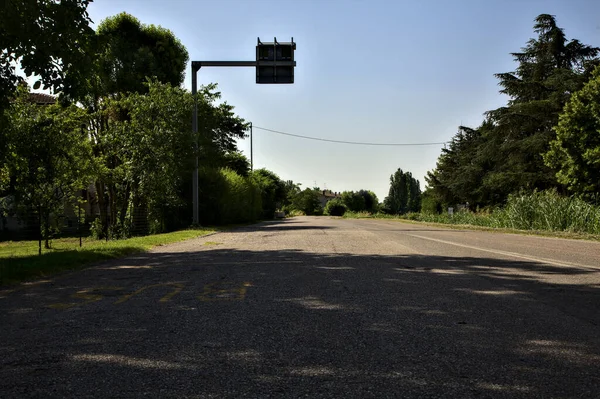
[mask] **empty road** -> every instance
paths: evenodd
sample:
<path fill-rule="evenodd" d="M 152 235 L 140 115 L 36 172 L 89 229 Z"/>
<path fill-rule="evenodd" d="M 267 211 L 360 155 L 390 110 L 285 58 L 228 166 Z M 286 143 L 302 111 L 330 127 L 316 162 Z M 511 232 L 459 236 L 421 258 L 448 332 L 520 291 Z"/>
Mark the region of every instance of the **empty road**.
<path fill-rule="evenodd" d="M 94 267 L 14 289 L 0 288 L 0 398 L 49 397 L 273 398 L 403 398 L 600 397 L 600 243 L 487 232 L 449 229 L 384 220 L 347 220 L 324 217 L 301 217 L 262 223 L 158 248 L 151 252 L 100 264 Z"/>

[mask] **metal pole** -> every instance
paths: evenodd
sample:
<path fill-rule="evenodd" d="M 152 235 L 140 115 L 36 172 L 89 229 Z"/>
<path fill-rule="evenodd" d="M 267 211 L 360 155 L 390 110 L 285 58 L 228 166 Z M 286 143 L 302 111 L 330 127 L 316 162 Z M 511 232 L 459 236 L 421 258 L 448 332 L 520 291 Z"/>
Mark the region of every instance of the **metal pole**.
<path fill-rule="evenodd" d="M 198 172 L 198 117 L 197 100 L 196 96 L 197 92 L 197 77 L 196 75 L 197 71 L 193 62 L 192 64 L 192 94 L 194 98 L 194 105 L 192 125 L 192 129 L 194 137 L 195 165 L 193 175 L 193 225 L 199 225 L 199 213 Z"/>
<path fill-rule="evenodd" d="M 250 144 L 251 166 L 251 171 L 253 171 L 253 129 L 252 122 L 250 122 Z"/>

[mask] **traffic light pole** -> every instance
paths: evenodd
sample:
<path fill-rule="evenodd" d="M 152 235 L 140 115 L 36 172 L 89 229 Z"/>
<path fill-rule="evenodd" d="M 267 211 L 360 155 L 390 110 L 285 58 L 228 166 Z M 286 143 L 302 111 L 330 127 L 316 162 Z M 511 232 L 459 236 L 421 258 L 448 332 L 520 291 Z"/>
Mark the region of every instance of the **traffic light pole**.
<path fill-rule="evenodd" d="M 199 162 L 198 155 L 199 148 L 198 133 L 198 116 L 197 93 L 197 73 L 201 67 L 272 67 L 275 72 L 277 67 L 292 67 L 291 81 L 281 81 L 281 83 L 293 83 L 293 67 L 297 66 L 293 58 L 286 60 L 258 60 L 258 49 L 257 51 L 257 60 L 253 61 L 192 61 L 191 65 L 192 71 L 192 93 L 194 100 L 192 127 L 194 138 L 195 162 L 193 174 L 193 225 L 199 225 L 199 202 L 198 171 Z M 277 43 L 275 38 L 275 42 L 267 44 L 275 46 L 280 45 L 293 47 L 292 54 L 295 49 L 295 45 L 292 38 L 292 43 Z M 277 81 L 272 81 L 265 82 L 259 81 L 259 73 L 257 69 L 257 83 L 277 83 Z M 259 40 L 259 45 L 263 44 Z M 252 153 L 251 155 L 251 164 L 252 162 Z"/>

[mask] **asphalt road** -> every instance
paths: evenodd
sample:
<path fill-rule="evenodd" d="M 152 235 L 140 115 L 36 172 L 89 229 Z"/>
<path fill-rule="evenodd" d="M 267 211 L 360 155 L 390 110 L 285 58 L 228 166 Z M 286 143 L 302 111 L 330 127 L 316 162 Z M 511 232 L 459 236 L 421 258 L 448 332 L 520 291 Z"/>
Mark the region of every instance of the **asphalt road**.
<path fill-rule="evenodd" d="M 0 290 L 0 398 L 40 397 L 168 397 L 229 398 L 304 397 L 375 398 L 566 397 L 600 398 L 600 243 L 442 228 L 396 222 L 303 217 L 264 223 L 162 247 L 150 253 L 104 263 L 93 268 L 10 290 Z"/>

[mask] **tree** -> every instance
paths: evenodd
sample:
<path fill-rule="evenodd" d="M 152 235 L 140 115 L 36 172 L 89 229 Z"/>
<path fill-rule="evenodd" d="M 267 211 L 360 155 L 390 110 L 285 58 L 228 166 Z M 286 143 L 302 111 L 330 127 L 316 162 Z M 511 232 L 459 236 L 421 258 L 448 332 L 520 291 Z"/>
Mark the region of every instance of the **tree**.
<path fill-rule="evenodd" d="M 74 202 L 78 191 L 87 187 L 91 180 L 90 155 L 90 148 L 85 128 L 87 116 L 82 110 L 73 105 L 65 107 L 59 105 L 39 106 L 31 102 L 27 91 L 21 91 L 17 99 L 6 112 L 9 120 L 8 139 L 9 155 L 8 166 L 11 179 L 8 194 L 12 195 L 22 218 L 27 219 L 33 212 L 37 213 L 41 234 L 45 241 L 45 247 L 49 249 L 49 239 L 53 220 L 56 223 L 66 204 Z"/>
<path fill-rule="evenodd" d="M 138 185 L 144 182 L 141 176 L 131 174 L 136 170 L 130 158 L 142 153 L 135 148 L 141 148 L 156 139 L 139 136 L 143 132 L 151 134 L 151 130 L 143 129 L 137 132 L 131 130 L 132 107 L 142 99 L 138 96 L 132 101 L 134 94 L 149 94 L 148 79 L 158 84 L 167 84 L 174 88 L 181 86 L 188 57 L 187 51 L 170 31 L 161 27 L 143 25 L 134 16 L 124 13 L 106 19 L 99 24 L 96 36 L 97 48 L 93 74 L 86 80 L 88 93 L 83 102 L 92 117 L 90 128 L 94 156 L 98 165 L 96 190 L 103 235 L 118 236 L 125 234 L 126 217 L 133 204 L 129 202 L 135 199 L 139 212 L 145 212 L 148 199 L 140 196 L 144 189 Z M 150 96 L 164 103 L 139 105 L 143 107 L 154 107 L 151 114 L 157 114 L 159 107 L 164 107 L 164 111 L 173 113 L 173 129 L 185 129 L 187 137 L 182 143 L 186 143 L 189 149 L 193 148 L 191 138 L 191 95 L 185 95 L 182 90 L 169 93 L 164 87 Z M 189 108 L 179 109 L 171 108 L 175 103 Z M 200 107 L 208 102 L 200 95 Z M 180 155 L 179 160 L 193 159 L 191 155 L 187 158 Z M 157 148 L 151 148 L 149 154 L 156 152 Z M 163 129 L 169 129 L 164 125 L 157 124 Z M 146 217 L 141 213 L 137 219 Z M 160 167 L 159 163 L 154 163 L 154 167 Z M 143 117 L 142 113 L 138 113 L 139 119 Z"/>
<path fill-rule="evenodd" d="M 343 216 L 347 210 L 347 207 L 340 198 L 335 198 L 329 201 L 328 201 L 325 207 L 324 211 L 327 215 L 334 216 Z"/>
<path fill-rule="evenodd" d="M 9 99 L 20 79 L 16 73 L 16 64 L 20 66 L 27 76 L 37 75 L 41 78 L 34 86 L 34 90 L 43 85 L 44 89 L 53 89 L 57 92 L 61 91 L 68 95 L 75 92 L 87 73 L 92 63 L 90 57 L 93 41 L 93 31 L 89 25 L 91 21 L 87 12 L 88 0 L 21 0 L 17 1 L 3 0 L 1 4 L 0 23 L 0 42 L 3 48 L 0 57 L 0 110 L 8 106 Z"/>
<path fill-rule="evenodd" d="M 256 170 L 251 175 L 261 191 L 262 204 L 263 212 L 262 217 L 268 219 L 272 218 L 277 208 L 281 207 L 282 204 L 286 197 L 285 185 L 283 181 L 273 172 L 264 168 Z"/>
<path fill-rule="evenodd" d="M 555 128 L 556 137 L 550 144 L 550 149 L 544 156 L 547 165 L 555 170 L 558 181 L 566 186 L 573 193 L 582 195 L 588 199 L 600 200 L 597 196 L 600 191 L 600 66 L 595 71 L 591 80 L 579 91 L 572 95 L 559 118 L 558 124 Z"/>
<path fill-rule="evenodd" d="M 403 214 L 409 212 L 417 212 L 420 210 L 421 192 L 418 180 L 414 179 L 410 172 L 404 172 L 399 168 L 390 178 L 390 187 L 388 197 L 385 197 L 384 204 L 391 214 Z"/>
<path fill-rule="evenodd" d="M 224 166 L 234 171 L 238 174 L 244 177 L 248 177 L 250 173 L 250 162 L 247 157 L 238 151 L 232 151 L 224 154 L 223 158 L 223 162 Z"/>
<path fill-rule="evenodd" d="M 494 145 L 495 163 L 485 178 L 487 184 L 504 190 L 502 201 L 508 193 L 526 189 L 530 190 L 557 187 L 555 173 L 544 163 L 542 155 L 547 152 L 554 134 L 552 129 L 558 123 L 558 116 L 572 92 L 578 91 L 589 78 L 594 66 L 598 63 L 597 56 L 600 49 L 582 44 L 577 40 L 568 41 L 562 29 L 557 26 L 555 17 L 543 13 L 536 18 L 534 28 L 537 38 L 531 39 L 520 52 L 512 54 L 518 65 L 514 72 L 497 74 L 502 93 L 508 95 L 510 99 L 507 105 L 487 113 L 494 126 L 493 134 L 499 138 L 487 142 Z"/>
<path fill-rule="evenodd" d="M 138 19 L 124 12 L 105 19 L 99 24 L 96 35 L 99 49 L 97 65 L 99 77 L 99 95 L 112 95 L 131 92 L 144 93 L 148 91 L 145 83 L 147 78 L 151 78 L 163 83 L 168 83 L 173 86 L 180 86 L 184 79 L 186 66 L 189 58 L 187 50 L 171 31 L 159 26 L 142 24 Z"/>
<path fill-rule="evenodd" d="M 193 138 L 191 130 L 191 114 L 193 99 L 190 93 L 179 87 L 173 87 L 169 84 L 148 81 L 146 94 L 130 93 L 118 102 L 118 106 L 129 110 L 129 120 L 114 123 L 115 128 L 123 133 L 114 139 L 121 143 L 120 150 L 124 160 L 122 165 L 124 173 L 123 177 L 126 184 L 124 205 L 135 210 L 139 210 L 141 215 L 147 214 L 151 233 L 167 231 L 167 223 L 173 210 L 180 208 L 185 205 L 180 189 L 184 181 L 187 182 L 191 173 L 193 154 Z M 124 218 L 127 214 L 127 208 L 120 212 L 120 223 L 124 225 Z"/>
<path fill-rule="evenodd" d="M 346 191 L 342 193 L 341 198 L 342 202 L 346 205 L 347 209 L 353 212 L 360 212 L 365 210 L 365 197 L 358 192 L 350 191 Z"/>
<path fill-rule="evenodd" d="M 364 198 L 365 205 L 364 210 L 365 210 L 372 213 L 376 213 L 378 210 L 379 205 L 379 201 L 375 193 L 369 190 L 361 190 L 357 193 Z"/>
<path fill-rule="evenodd" d="M 323 209 L 319 200 L 319 192 L 309 188 L 305 189 L 294 196 L 292 203 L 292 207 L 303 212 L 307 215 L 320 215 L 323 213 Z"/>
<path fill-rule="evenodd" d="M 461 126 L 447 149 L 443 149 L 435 169 L 427 174 L 426 178 L 429 190 L 428 201 L 437 201 L 438 205 L 469 202 L 472 206 L 492 206 L 504 203 L 510 194 L 524 190 L 542 190 L 550 188 L 561 188 L 555 173 L 544 161 L 543 156 L 550 149 L 550 142 L 555 136 L 553 128 L 558 122 L 558 116 L 571 94 L 580 89 L 589 78 L 594 66 L 599 63 L 598 56 L 600 49 L 584 45 L 576 40 L 567 40 L 562 29 L 558 27 L 553 16 L 542 14 L 536 18 L 534 28 L 537 37 L 529 40 L 526 46 L 519 52 L 512 54 L 518 66 L 514 72 L 496 74 L 502 93 L 510 97 L 506 106 L 487 112 L 485 121 L 476 129 Z"/>

